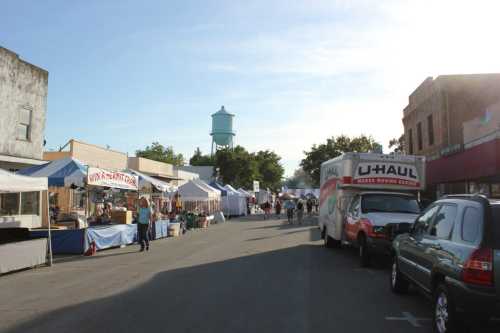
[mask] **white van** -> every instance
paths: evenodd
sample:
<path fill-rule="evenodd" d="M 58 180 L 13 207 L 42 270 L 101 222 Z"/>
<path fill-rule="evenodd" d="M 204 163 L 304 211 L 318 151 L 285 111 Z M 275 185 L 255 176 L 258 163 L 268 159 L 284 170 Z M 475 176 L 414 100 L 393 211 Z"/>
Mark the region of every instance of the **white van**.
<path fill-rule="evenodd" d="M 425 157 L 406 155 L 390 155 L 370 153 L 346 153 L 336 158 L 325 162 L 321 166 L 321 183 L 319 224 L 326 247 L 338 247 L 342 244 L 349 244 L 359 247 L 361 266 L 369 265 L 370 255 L 374 252 L 389 252 L 392 239 L 395 235 L 408 229 L 420 212 L 418 201 L 418 192 L 424 189 L 425 183 Z"/>

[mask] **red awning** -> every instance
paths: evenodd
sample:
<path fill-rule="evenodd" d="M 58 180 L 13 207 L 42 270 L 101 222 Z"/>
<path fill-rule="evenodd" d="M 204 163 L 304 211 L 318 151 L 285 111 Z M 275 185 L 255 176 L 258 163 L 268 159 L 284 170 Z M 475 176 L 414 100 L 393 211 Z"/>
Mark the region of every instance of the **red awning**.
<path fill-rule="evenodd" d="M 496 139 L 473 147 L 457 154 L 426 162 L 427 185 L 453 182 L 471 180 L 498 175 L 500 175 L 500 139 Z"/>

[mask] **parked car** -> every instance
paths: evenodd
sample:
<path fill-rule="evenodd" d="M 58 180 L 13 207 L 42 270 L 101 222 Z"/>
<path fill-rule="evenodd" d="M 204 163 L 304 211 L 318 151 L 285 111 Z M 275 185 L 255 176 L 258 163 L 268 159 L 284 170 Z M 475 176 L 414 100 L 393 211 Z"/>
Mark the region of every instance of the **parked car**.
<path fill-rule="evenodd" d="M 409 233 L 397 236 L 393 243 L 393 260 L 390 284 L 392 291 L 396 293 L 406 293 L 411 283 L 433 299 L 433 325 L 436 332 L 455 332 L 463 323 L 476 323 L 487 322 L 491 316 L 500 315 L 500 201 L 493 201 L 477 195 L 449 195 L 433 203 L 416 220 Z"/>

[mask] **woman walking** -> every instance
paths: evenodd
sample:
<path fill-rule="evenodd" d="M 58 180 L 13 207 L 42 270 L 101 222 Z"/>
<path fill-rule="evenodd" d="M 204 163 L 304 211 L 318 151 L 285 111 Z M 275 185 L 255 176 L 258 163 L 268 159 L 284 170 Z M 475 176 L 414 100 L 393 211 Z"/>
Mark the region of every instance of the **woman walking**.
<path fill-rule="evenodd" d="M 149 252 L 149 228 L 152 218 L 152 213 L 149 204 L 148 200 L 144 197 L 142 197 L 139 202 L 138 219 L 138 234 L 139 242 L 141 247 L 140 249 L 141 253 L 145 249 Z"/>
<path fill-rule="evenodd" d="M 295 204 L 293 200 L 290 199 L 285 202 L 285 208 L 287 212 L 287 219 L 289 224 L 293 224 L 293 218 L 294 214 Z"/>
<path fill-rule="evenodd" d="M 299 200 L 296 207 L 297 209 L 297 218 L 298 224 L 302 224 L 304 212 L 304 205 L 302 200 L 300 198 Z"/>
<path fill-rule="evenodd" d="M 282 208 L 281 205 L 281 200 L 278 198 L 275 204 L 275 208 L 276 214 L 278 219 L 280 219 L 281 209 Z"/>

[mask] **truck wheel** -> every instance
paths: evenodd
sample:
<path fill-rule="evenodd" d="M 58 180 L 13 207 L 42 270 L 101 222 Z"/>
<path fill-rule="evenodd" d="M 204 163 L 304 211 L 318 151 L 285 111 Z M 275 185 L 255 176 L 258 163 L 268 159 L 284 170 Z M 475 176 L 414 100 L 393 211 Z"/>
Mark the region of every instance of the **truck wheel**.
<path fill-rule="evenodd" d="M 441 333 L 447 333 L 458 332 L 459 325 L 458 323 L 458 319 L 456 316 L 454 303 L 450 297 L 450 294 L 447 288 L 444 284 L 440 284 L 436 289 L 434 296 L 433 326 L 434 332 Z"/>
<path fill-rule="evenodd" d="M 369 250 L 366 243 L 366 239 L 364 235 L 360 235 L 358 238 L 360 265 L 362 267 L 369 267 L 370 265 L 370 255 Z"/>
<path fill-rule="evenodd" d="M 408 292 L 409 287 L 409 283 L 407 279 L 401 274 L 396 256 L 394 256 L 392 266 L 390 283 L 391 289 L 392 292 L 398 294 L 404 294 Z"/>
<path fill-rule="evenodd" d="M 326 228 L 325 228 L 323 232 L 324 236 L 323 235 L 324 243 L 324 244 L 326 248 L 333 248 L 333 240 L 328 234 Z"/>

